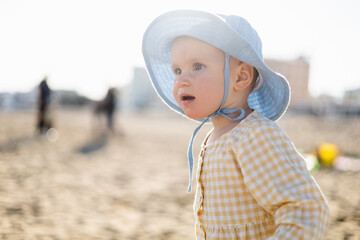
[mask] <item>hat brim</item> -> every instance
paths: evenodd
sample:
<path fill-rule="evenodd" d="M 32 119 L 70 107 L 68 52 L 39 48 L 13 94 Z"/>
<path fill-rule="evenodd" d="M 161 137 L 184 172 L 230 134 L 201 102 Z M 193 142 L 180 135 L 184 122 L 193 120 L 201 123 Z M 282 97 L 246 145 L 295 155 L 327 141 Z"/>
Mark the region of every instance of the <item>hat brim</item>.
<path fill-rule="evenodd" d="M 172 94 L 173 83 L 175 76 L 171 68 L 171 47 L 174 40 L 179 37 L 184 35 L 193 37 L 206 42 L 222 50 L 232 56 L 251 65 L 257 69 L 263 78 L 262 86 L 257 90 L 251 93 L 248 98 L 248 102 L 249 106 L 271 120 L 278 120 L 286 110 L 289 104 L 290 94 L 289 84 L 285 78 L 279 74 L 274 72 L 264 64 L 260 47 L 260 52 L 256 52 L 252 42 L 248 42 L 240 35 L 233 30 L 222 16 L 206 12 L 190 10 L 180 10 L 166 13 L 155 19 L 149 26 L 143 36 L 143 41 L 142 50 L 146 66 L 152 82 L 153 86 L 160 97 L 169 107 L 185 116 L 185 114 L 176 102 Z M 196 119 L 200 121 L 204 119 Z"/>

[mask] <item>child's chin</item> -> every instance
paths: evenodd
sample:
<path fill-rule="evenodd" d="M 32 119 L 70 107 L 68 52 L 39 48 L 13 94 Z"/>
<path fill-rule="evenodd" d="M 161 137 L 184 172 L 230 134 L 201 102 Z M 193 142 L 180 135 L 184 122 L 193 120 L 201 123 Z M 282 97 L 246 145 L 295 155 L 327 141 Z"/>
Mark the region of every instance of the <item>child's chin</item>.
<path fill-rule="evenodd" d="M 188 114 L 190 113 L 187 114 L 185 113 L 186 116 L 191 119 L 196 120 L 200 120 L 205 118 L 208 116 L 197 114 Z"/>

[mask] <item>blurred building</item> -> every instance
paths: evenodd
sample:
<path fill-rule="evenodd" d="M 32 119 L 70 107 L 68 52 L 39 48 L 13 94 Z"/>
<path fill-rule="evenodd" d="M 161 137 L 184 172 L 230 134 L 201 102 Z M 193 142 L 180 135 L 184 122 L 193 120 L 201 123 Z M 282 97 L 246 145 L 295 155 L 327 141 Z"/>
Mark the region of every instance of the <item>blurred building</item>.
<path fill-rule="evenodd" d="M 37 99 L 37 92 L 35 88 L 28 92 L 2 93 L 0 93 L 0 109 L 7 110 L 30 110 L 35 108 L 36 107 Z"/>
<path fill-rule="evenodd" d="M 348 116 L 360 116 L 360 88 L 356 89 L 350 90 L 345 91 L 342 101 L 340 112 Z"/>
<path fill-rule="evenodd" d="M 131 111 L 135 110 L 137 111 L 151 108 L 152 109 L 166 109 L 166 107 L 157 95 L 153 88 L 147 72 L 145 68 L 135 67 L 133 74 L 133 78 L 130 84 L 126 86 L 121 90 L 122 94 L 122 97 L 120 101 L 121 107 L 122 109 Z"/>
<path fill-rule="evenodd" d="M 349 90 L 347 90 L 344 94 L 343 100 L 344 104 L 346 104 L 354 106 L 360 106 L 360 87 L 359 89 Z"/>
<path fill-rule="evenodd" d="M 38 102 L 38 96 L 39 92 L 37 87 L 34 87 L 31 91 L 27 92 L 4 93 L 0 93 L 0 110 L 32 110 L 36 109 Z M 87 106 L 91 101 L 86 97 L 80 95 L 76 92 L 71 90 L 56 90 L 52 92 L 51 99 L 51 105 L 58 107 L 80 107 Z"/>
<path fill-rule="evenodd" d="M 290 106 L 296 107 L 306 105 L 310 103 L 311 97 L 309 93 L 309 64 L 307 60 L 303 57 L 298 58 L 293 60 L 285 60 L 265 59 L 265 64 L 275 71 L 286 77 L 290 85 L 291 91 L 291 99 Z"/>
<path fill-rule="evenodd" d="M 62 107 L 80 107 L 87 106 L 91 102 L 87 97 L 80 95 L 75 91 L 71 90 L 55 90 L 53 93 L 53 100 L 57 102 L 56 103 Z"/>

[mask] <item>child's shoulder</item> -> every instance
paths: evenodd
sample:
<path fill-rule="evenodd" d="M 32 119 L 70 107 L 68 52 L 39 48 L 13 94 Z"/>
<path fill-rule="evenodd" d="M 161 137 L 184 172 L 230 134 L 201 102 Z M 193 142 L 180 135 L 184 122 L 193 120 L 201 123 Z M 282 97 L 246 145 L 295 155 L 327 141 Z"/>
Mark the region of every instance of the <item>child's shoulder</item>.
<path fill-rule="evenodd" d="M 282 136 L 287 137 L 285 132 L 273 121 L 265 117 L 258 112 L 254 111 L 238 125 L 233 133 L 233 137 L 242 139 L 247 141 L 258 138 L 262 136 L 267 135 Z"/>
<path fill-rule="evenodd" d="M 270 129 L 279 130 L 281 130 L 279 126 L 274 121 L 269 119 L 265 117 L 257 111 L 253 111 L 252 113 L 239 124 L 240 129 L 244 131 L 249 133 L 266 131 Z"/>

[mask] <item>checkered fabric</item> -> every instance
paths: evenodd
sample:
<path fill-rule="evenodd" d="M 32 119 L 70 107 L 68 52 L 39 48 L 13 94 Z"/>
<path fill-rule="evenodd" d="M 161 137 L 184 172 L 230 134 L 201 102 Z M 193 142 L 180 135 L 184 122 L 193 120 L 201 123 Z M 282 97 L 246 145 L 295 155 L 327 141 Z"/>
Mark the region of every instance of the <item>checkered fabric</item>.
<path fill-rule="evenodd" d="M 212 143 L 206 144 L 207 137 L 203 144 L 198 163 L 197 176 L 197 186 L 194 207 L 194 212 L 196 220 L 196 239 L 306 239 L 324 239 L 329 219 L 329 209 L 325 198 L 314 179 L 307 170 L 305 162 L 285 133 L 272 121 L 265 118 L 259 113 L 254 111 L 234 128 Z"/>

